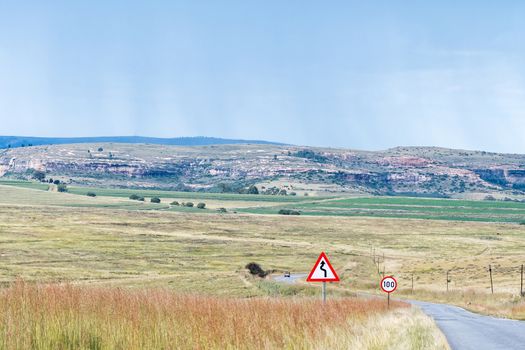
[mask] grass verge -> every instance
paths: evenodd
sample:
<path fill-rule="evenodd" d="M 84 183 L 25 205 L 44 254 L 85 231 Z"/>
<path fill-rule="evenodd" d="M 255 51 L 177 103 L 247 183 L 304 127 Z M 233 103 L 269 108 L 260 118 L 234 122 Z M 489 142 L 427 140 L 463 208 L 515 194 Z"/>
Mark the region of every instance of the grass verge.
<path fill-rule="evenodd" d="M 345 298 L 332 300 L 325 304 L 320 301 L 309 299 L 255 298 L 247 299 L 210 297 L 180 294 L 163 289 L 128 290 L 119 288 L 79 287 L 68 285 L 37 285 L 18 281 L 0 292 L 0 349 L 229 349 L 281 349 L 285 348 L 316 349 L 322 348 L 341 349 L 352 348 L 375 349 L 382 344 L 388 344 L 390 349 L 445 349 L 433 324 L 404 303 L 396 302 L 387 311 L 385 303 L 370 299 Z"/>

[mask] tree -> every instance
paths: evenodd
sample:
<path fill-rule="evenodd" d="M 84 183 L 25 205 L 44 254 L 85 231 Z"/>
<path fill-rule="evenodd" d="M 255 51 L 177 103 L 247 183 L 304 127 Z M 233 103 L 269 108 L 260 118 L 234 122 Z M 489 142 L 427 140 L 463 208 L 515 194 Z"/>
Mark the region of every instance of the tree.
<path fill-rule="evenodd" d="M 54 180 L 53 182 L 55 185 L 59 185 L 60 184 L 60 180 L 56 179 L 58 180 Z"/>
<path fill-rule="evenodd" d="M 64 184 L 59 184 L 57 187 L 57 191 L 60 192 L 68 192 L 68 189 L 66 185 Z"/>
<path fill-rule="evenodd" d="M 96 197 L 96 193 L 92 192 L 87 192 L 86 196 L 87 195 L 89 197 Z"/>
<path fill-rule="evenodd" d="M 250 194 L 259 194 L 258 188 L 254 185 L 251 185 L 248 189 L 247 193 Z"/>
<path fill-rule="evenodd" d="M 103 152 L 104 149 L 101 147 L 99 147 L 98 150 L 98 152 Z"/>
<path fill-rule="evenodd" d="M 33 178 L 39 181 L 43 181 L 45 178 L 45 173 L 41 171 L 35 170 L 33 173 Z"/>
<path fill-rule="evenodd" d="M 161 199 L 157 197 L 154 197 L 150 199 L 151 203 L 161 203 Z"/>
<path fill-rule="evenodd" d="M 174 201 L 170 203 L 170 205 L 175 206 L 179 206 L 179 202 L 178 201 Z"/>
<path fill-rule="evenodd" d="M 185 205 L 187 207 L 193 207 L 194 205 L 194 203 L 190 202 L 186 202 Z"/>
<path fill-rule="evenodd" d="M 206 204 L 202 202 L 201 202 L 197 204 L 197 208 L 200 209 L 205 209 Z"/>

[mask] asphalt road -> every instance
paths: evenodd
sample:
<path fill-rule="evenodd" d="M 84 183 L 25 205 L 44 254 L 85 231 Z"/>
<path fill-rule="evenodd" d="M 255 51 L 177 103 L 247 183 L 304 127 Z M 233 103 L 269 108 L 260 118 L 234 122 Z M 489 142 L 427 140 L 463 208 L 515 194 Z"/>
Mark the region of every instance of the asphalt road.
<path fill-rule="evenodd" d="M 446 337 L 452 350 L 525 350 L 525 322 L 498 318 L 476 314 L 455 306 L 417 301 L 407 301 L 419 307 L 429 316 L 433 318 L 438 326 Z M 279 276 L 274 277 L 275 282 L 288 283 L 292 284 L 301 279 L 306 279 L 307 274 L 293 274 L 289 277 Z"/>
<path fill-rule="evenodd" d="M 491 317 L 476 314 L 455 306 L 416 301 L 410 301 L 411 303 L 420 307 L 425 313 L 433 318 L 446 337 L 452 349 L 453 350 L 515 350 L 513 349 L 525 350 L 525 322 Z"/>
<path fill-rule="evenodd" d="M 306 280 L 306 279 L 308 275 L 306 274 L 291 274 L 290 277 L 284 277 L 284 275 L 278 276 L 273 277 L 273 280 L 277 282 L 292 284 L 293 284 L 297 281 L 295 280 L 301 279 Z"/>

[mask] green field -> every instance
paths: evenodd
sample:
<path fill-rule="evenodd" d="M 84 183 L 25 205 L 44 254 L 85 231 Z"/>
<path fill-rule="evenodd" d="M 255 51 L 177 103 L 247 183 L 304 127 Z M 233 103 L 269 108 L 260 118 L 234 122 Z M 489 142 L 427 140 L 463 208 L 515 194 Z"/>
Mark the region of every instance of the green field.
<path fill-rule="evenodd" d="M 85 207 L 106 207 L 126 209 L 149 210 L 163 210 L 191 212 L 197 209 L 178 206 L 168 206 L 172 201 L 176 200 L 180 202 L 191 201 L 195 204 L 202 201 L 206 203 L 208 209 L 216 209 L 224 206 L 229 210 L 255 214 L 278 214 L 280 209 L 295 209 L 303 215 L 318 216 L 378 217 L 387 218 L 427 219 L 438 220 L 492 222 L 525 223 L 525 203 L 502 201 L 482 201 L 401 197 L 369 197 L 347 198 L 256 195 L 221 193 L 185 192 L 154 190 L 120 189 L 90 188 L 86 187 L 70 186 L 68 192 L 70 197 L 62 204 L 66 206 Z M 21 181 L 0 180 L 0 185 L 48 191 L 50 185 L 33 182 Z M 140 203 L 127 199 L 132 193 L 146 198 L 146 203 Z M 147 202 L 150 197 L 157 197 L 162 198 L 162 204 L 152 204 Z M 85 199 L 87 192 L 96 192 L 97 199 Z M 50 200 L 49 204 L 55 205 L 61 201 Z"/>
<path fill-rule="evenodd" d="M 520 223 L 525 222 L 525 203 L 494 201 L 474 201 L 447 199 L 430 199 L 399 197 L 367 197 L 365 198 L 354 198 L 327 200 L 280 205 L 275 207 L 257 207 L 244 209 L 240 211 L 257 214 L 276 214 L 281 209 L 295 209 L 303 215 L 326 216 L 363 216 L 393 218 L 427 219 L 440 220 Z"/>

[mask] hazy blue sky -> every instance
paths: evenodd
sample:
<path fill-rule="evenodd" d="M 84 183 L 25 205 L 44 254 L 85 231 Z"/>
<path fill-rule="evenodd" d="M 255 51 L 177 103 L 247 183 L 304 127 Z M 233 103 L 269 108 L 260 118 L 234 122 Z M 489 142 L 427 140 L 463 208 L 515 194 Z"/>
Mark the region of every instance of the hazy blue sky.
<path fill-rule="evenodd" d="M 525 153 L 525 2 L 521 1 L 254 1 L 76 1 L 0 1 L 0 135 L 61 136 L 138 135 L 166 137 L 199 135 L 238 138 L 275 140 L 289 143 L 370 149 L 380 149 L 401 145 L 429 145 Z"/>

